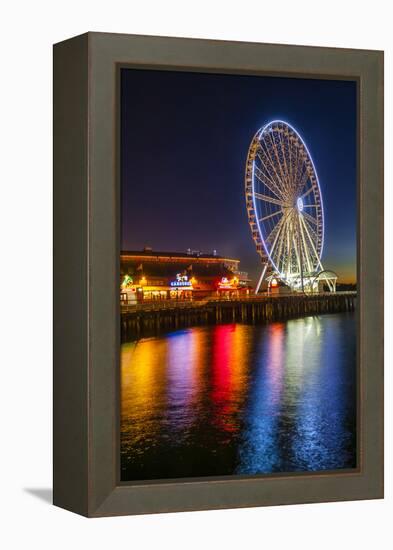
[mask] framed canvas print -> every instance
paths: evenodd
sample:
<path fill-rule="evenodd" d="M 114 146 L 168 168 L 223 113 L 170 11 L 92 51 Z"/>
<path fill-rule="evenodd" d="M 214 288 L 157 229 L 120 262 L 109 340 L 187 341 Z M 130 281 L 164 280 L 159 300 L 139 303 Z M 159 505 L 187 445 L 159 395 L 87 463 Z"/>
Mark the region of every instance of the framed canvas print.
<path fill-rule="evenodd" d="M 383 497 L 383 52 L 90 33 L 54 45 L 54 504 L 90 517 L 114 515 L 376 498 Z"/>

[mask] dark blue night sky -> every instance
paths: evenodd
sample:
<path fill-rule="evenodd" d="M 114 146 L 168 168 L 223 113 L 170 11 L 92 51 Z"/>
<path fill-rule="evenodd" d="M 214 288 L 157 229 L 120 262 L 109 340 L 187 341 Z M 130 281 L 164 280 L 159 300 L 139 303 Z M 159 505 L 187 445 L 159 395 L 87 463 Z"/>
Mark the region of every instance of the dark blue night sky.
<path fill-rule="evenodd" d="M 325 268 L 337 271 L 340 282 L 355 282 L 356 276 L 356 82 L 269 77 L 260 77 L 123 69 L 121 83 L 121 127 L 122 249 L 136 250 L 150 245 L 154 250 L 185 251 L 189 248 L 209 253 L 215 248 L 220 255 L 241 259 L 240 269 L 248 272 L 255 281 L 260 270 L 260 260 L 251 237 L 245 205 L 244 188 L 244 170 L 249 144 L 256 131 L 270 120 L 281 119 L 294 126 L 303 138 L 313 158 L 319 178 L 325 209 L 325 244 L 322 260 Z"/>

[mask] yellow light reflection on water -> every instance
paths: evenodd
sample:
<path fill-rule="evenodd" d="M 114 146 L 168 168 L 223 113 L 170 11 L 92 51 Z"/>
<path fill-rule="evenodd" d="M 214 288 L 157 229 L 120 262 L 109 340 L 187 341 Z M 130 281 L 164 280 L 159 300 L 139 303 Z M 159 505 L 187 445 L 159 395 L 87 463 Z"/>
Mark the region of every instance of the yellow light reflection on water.
<path fill-rule="evenodd" d="M 122 345 L 121 362 L 121 406 L 122 440 L 125 445 L 131 439 L 135 442 L 142 438 L 154 444 L 154 437 L 159 428 L 159 423 L 155 413 L 157 403 L 165 392 L 166 382 L 166 369 L 167 341 L 158 339 L 147 339 L 139 342 Z"/>

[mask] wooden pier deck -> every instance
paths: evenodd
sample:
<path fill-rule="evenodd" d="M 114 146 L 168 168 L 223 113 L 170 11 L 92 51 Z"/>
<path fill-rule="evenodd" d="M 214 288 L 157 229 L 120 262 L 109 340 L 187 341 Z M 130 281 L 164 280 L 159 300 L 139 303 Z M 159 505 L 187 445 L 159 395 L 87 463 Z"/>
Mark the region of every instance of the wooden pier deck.
<path fill-rule="evenodd" d="M 264 295 L 230 300 L 210 298 L 202 301 L 191 301 L 177 302 L 171 301 L 151 302 L 121 307 L 121 341 L 123 342 L 160 334 L 168 331 L 192 326 L 242 322 L 247 323 L 265 322 L 283 320 L 310 315 L 349 311 L 353 311 L 356 306 L 356 292 L 340 292 L 334 293 L 312 294 L 308 295 L 298 294 L 271 296 Z"/>

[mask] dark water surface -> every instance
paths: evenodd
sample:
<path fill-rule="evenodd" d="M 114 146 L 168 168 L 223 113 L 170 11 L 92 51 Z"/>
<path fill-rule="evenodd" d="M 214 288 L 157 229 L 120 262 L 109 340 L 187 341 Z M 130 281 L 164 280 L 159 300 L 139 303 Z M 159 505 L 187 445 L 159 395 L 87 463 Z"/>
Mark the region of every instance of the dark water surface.
<path fill-rule="evenodd" d="M 180 330 L 167 335 L 124 344 L 121 348 L 121 477 L 123 481 L 150 479 L 326 470 L 356 467 L 356 324 L 353 312 L 316 316 L 261 325 L 231 324 Z"/>

